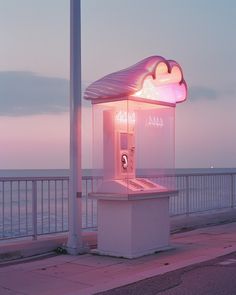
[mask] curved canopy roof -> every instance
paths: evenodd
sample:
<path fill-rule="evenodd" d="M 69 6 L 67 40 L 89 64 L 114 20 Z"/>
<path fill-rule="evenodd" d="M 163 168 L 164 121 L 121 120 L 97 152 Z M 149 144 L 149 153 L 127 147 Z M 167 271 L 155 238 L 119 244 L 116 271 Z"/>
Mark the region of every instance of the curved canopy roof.
<path fill-rule="evenodd" d="M 160 56 L 151 56 L 126 69 L 110 74 L 96 81 L 87 87 L 84 96 L 85 99 L 95 101 L 109 101 L 116 100 L 121 98 L 134 97 L 162 102 L 170 103 L 174 104 L 185 100 L 187 96 L 187 86 L 183 76 L 182 70 L 179 64 L 172 60 L 167 60 Z"/>

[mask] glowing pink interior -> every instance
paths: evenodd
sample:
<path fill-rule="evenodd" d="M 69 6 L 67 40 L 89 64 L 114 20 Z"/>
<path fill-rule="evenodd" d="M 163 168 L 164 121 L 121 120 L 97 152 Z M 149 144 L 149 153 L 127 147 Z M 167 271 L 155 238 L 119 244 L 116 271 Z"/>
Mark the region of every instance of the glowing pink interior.
<path fill-rule="evenodd" d="M 173 173 L 175 160 L 174 143 L 175 133 L 175 107 L 176 103 L 184 101 L 187 95 L 187 86 L 183 78 L 182 68 L 174 61 L 158 56 L 153 56 L 145 59 L 126 69 L 108 75 L 93 83 L 86 89 L 84 97 L 93 102 L 93 174 L 101 176 L 101 182 L 93 188 L 93 192 L 105 194 L 150 194 L 175 189 L 175 177 L 162 177 Z"/>

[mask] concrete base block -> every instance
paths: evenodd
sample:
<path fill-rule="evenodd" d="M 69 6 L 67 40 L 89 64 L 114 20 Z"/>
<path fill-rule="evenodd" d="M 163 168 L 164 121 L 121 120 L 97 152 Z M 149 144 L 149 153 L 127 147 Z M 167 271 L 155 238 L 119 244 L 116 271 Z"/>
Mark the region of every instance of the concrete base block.
<path fill-rule="evenodd" d="M 98 200 L 98 246 L 97 250 L 99 254 L 113 256 L 117 257 L 132 258 L 140 257 L 145 255 L 152 254 L 158 251 L 162 251 L 169 248 L 170 232 L 169 205 L 169 196 L 162 197 L 126 200 Z"/>

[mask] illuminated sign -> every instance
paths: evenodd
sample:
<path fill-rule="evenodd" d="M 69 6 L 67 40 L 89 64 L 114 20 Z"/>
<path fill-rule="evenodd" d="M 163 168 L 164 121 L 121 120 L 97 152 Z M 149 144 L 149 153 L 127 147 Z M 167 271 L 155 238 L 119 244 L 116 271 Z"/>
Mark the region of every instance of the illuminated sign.
<path fill-rule="evenodd" d="M 118 112 L 117 112 L 115 116 L 115 120 L 120 123 L 125 124 L 129 123 L 130 124 L 135 124 L 135 112 L 128 112 L 128 115 L 126 111 L 120 111 Z"/>
<path fill-rule="evenodd" d="M 162 117 L 149 115 L 145 122 L 145 127 L 150 127 L 163 128 L 164 126 L 164 122 Z"/>

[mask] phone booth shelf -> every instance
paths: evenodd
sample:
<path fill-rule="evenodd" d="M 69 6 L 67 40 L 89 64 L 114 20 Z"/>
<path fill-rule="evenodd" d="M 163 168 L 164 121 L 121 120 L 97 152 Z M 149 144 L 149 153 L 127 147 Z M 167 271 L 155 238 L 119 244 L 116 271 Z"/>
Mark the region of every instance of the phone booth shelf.
<path fill-rule="evenodd" d="M 167 60 L 159 56 L 153 56 L 143 60 L 131 67 L 108 75 L 93 83 L 86 89 L 84 98 L 92 101 L 93 115 L 93 174 L 97 181 L 90 196 L 98 200 L 98 246 L 97 250 L 100 254 L 131 258 L 153 253 L 157 251 L 169 248 L 170 225 L 169 218 L 169 197 L 177 193 L 173 176 L 175 147 L 175 109 L 176 103 L 184 101 L 187 95 L 187 87 L 183 77 L 182 70 L 178 63 L 172 60 Z"/>

